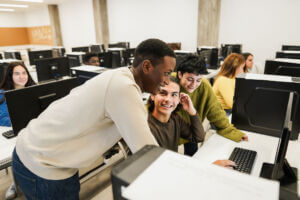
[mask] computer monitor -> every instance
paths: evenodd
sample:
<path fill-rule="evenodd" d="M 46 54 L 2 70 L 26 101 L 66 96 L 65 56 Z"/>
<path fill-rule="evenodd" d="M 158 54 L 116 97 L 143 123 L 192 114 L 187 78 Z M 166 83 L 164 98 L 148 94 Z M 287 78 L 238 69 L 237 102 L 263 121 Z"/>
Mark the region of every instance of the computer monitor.
<path fill-rule="evenodd" d="M 276 58 L 281 58 L 296 59 L 300 59 L 300 51 L 283 51 L 281 52 L 276 52 Z"/>
<path fill-rule="evenodd" d="M 4 58 L 7 59 L 11 59 L 22 60 L 21 55 L 22 54 L 18 51 L 5 51 L 4 54 Z"/>
<path fill-rule="evenodd" d="M 100 64 L 101 68 L 102 67 L 112 68 L 112 52 L 106 52 L 102 53 L 99 53 L 98 56 Z"/>
<path fill-rule="evenodd" d="M 279 72 L 285 69 L 277 69 L 280 68 L 290 68 L 288 67 L 296 68 L 300 68 L 300 62 L 298 60 L 292 59 L 286 60 L 288 59 L 277 59 L 273 60 L 266 60 L 265 65 L 264 74 L 276 74 L 281 73 Z"/>
<path fill-rule="evenodd" d="M 0 83 L 2 83 L 2 81 L 3 81 L 6 69 L 9 63 L 4 62 L 0 62 Z"/>
<path fill-rule="evenodd" d="M 124 52 L 123 50 L 123 54 L 125 65 L 129 65 L 128 66 L 133 64 L 134 55 L 135 51 L 135 48 L 128 48 L 130 49 L 126 49 Z"/>
<path fill-rule="evenodd" d="M 69 65 L 70 67 L 74 67 L 79 66 L 83 64 L 83 57 L 85 56 L 85 52 L 74 52 L 70 53 L 66 54 L 66 55 L 69 60 Z"/>
<path fill-rule="evenodd" d="M 3 59 L 2 53 L 0 53 L 0 59 Z"/>
<path fill-rule="evenodd" d="M 57 58 L 49 58 L 36 60 L 36 65 L 37 77 L 39 82 L 42 81 L 54 79 L 58 79 L 63 77 L 64 76 L 70 76 L 70 70 L 69 61 L 67 57 L 59 57 Z"/>
<path fill-rule="evenodd" d="M 65 48 L 61 47 L 54 47 L 52 50 L 53 57 L 63 57 L 64 56 L 66 51 L 65 52 Z"/>
<path fill-rule="evenodd" d="M 209 69 L 217 69 L 219 67 L 218 64 L 218 50 L 217 48 L 213 48 L 211 49 L 197 49 L 197 51 L 200 57 L 203 57 L 206 63 L 206 67 Z"/>
<path fill-rule="evenodd" d="M 221 56 L 225 59 L 229 54 L 234 53 L 239 53 L 239 55 L 242 51 L 242 45 L 240 44 L 222 44 L 221 47 Z"/>
<path fill-rule="evenodd" d="M 292 113 L 293 109 L 294 111 L 293 102 L 293 98 L 298 95 L 294 92 L 284 91 L 279 91 L 277 92 L 287 100 L 283 106 L 286 109 L 286 113 L 280 137 L 277 148 L 274 164 L 267 163 L 263 163 L 261 171 L 260 176 L 266 178 L 280 181 L 280 186 L 285 187 L 294 192 L 297 193 L 297 169 L 290 166 L 286 158 L 286 154 L 288 147 L 289 140 L 292 129 L 292 123 L 296 121 Z M 282 193 L 281 196 L 282 198 Z"/>
<path fill-rule="evenodd" d="M 273 78 L 277 80 L 270 80 L 271 75 L 261 75 L 260 79 L 251 78 L 248 74 L 239 75 L 236 80 L 233 109 L 232 110 L 232 122 L 238 129 L 255 132 L 276 137 L 280 137 L 281 132 L 286 112 L 286 108 L 282 105 L 288 100 L 286 96 L 281 95 L 280 91 L 284 91 L 295 92 L 295 95 L 292 114 L 296 117 L 292 126 L 291 137 L 292 140 L 297 140 L 300 132 L 300 107 L 298 98 L 300 94 L 300 82 L 294 81 L 293 80 L 287 81 L 288 77 L 284 77 L 284 81 L 280 81 L 280 76 Z"/>
<path fill-rule="evenodd" d="M 74 47 L 72 48 L 72 52 L 90 52 L 90 47 L 88 46 L 82 46 L 80 47 Z"/>
<path fill-rule="evenodd" d="M 90 48 L 90 52 L 95 53 L 101 53 L 105 52 L 105 49 L 104 44 L 99 45 L 101 44 L 96 45 L 95 43 L 95 45 L 91 45 Z"/>
<path fill-rule="evenodd" d="M 300 51 L 300 45 L 282 45 L 282 50 L 285 51 L 283 50 L 296 51 Z"/>
<path fill-rule="evenodd" d="M 107 46 L 110 48 L 122 48 L 126 49 L 130 48 L 130 43 L 128 42 L 118 42 L 116 43 L 111 43 Z"/>
<path fill-rule="evenodd" d="M 74 88 L 78 86 L 78 81 L 76 77 L 72 77 L 74 78 L 63 79 L 45 83 L 27 87 L 21 89 L 15 90 L 6 91 L 5 96 L 12 126 L 15 135 L 17 135 L 21 129 L 27 126 L 28 122 L 33 119 L 37 117 L 54 101 L 67 95 Z"/>
<path fill-rule="evenodd" d="M 274 74 L 279 75 L 287 76 L 300 77 L 300 67 L 298 66 L 280 66 L 275 70 Z"/>
<path fill-rule="evenodd" d="M 53 57 L 52 50 L 38 50 L 36 51 L 29 51 L 28 53 L 29 57 L 29 61 L 30 65 L 35 65 L 35 61 L 38 59 L 48 58 L 52 58 Z"/>

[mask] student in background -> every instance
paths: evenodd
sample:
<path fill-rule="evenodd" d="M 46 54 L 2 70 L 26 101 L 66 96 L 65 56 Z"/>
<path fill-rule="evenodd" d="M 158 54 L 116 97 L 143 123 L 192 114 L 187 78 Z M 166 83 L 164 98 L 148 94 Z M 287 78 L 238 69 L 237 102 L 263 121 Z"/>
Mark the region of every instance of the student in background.
<path fill-rule="evenodd" d="M 235 53 L 231 53 L 224 61 L 224 62 L 221 67 L 220 71 L 217 75 L 215 81 L 213 85 L 213 90 L 218 100 L 222 106 L 222 107 L 225 111 L 227 115 L 230 115 L 232 111 L 234 93 L 235 89 L 235 78 L 238 74 L 242 73 L 245 65 L 245 60 L 243 56 L 239 54 Z"/>
<path fill-rule="evenodd" d="M 218 101 L 208 80 L 202 77 L 203 74 L 207 74 L 207 72 L 204 59 L 198 56 L 190 54 L 186 56 L 178 66 L 177 71 L 177 76 L 180 81 L 180 91 L 185 93 L 189 95 L 198 114 L 202 123 L 206 117 L 216 128 L 217 133 L 227 138 L 237 142 L 243 140 L 248 140 L 248 136 L 243 133 L 230 124 L 226 115 L 221 105 Z M 192 155 L 196 152 L 198 148 L 197 143 L 186 143 L 186 141 L 181 140 L 180 144 L 185 142 L 184 149 L 186 155 Z M 179 112 L 180 116 L 188 122 L 190 122 L 190 118 L 187 112 L 180 108 Z"/>
<path fill-rule="evenodd" d="M 41 113 L 38 118 L 31 120 L 26 127 L 19 132 L 15 150 L 12 159 L 12 170 L 16 180 L 27 199 L 79 199 L 80 187 L 78 173 L 78 168 L 89 166 L 123 137 L 133 154 L 147 144 L 158 145 L 150 130 L 147 120 L 147 112 L 142 99 L 142 92 L 156 94 L 162 86 L 169 83 L 169 76 L 174 69 L 176 61 L 174 51 L 168 47 L 166 43 L 158 39 L 148 39 L 139 44 L 136 50 L 132 67 L 124 67 L 104 72 L 74 89 L 66 96 L 49 105 L 46 110 Z"/>
<path fill-rule="evenodd" d="M 86 53 L 83 59 L 83 63 L 86 65 L 100 66 L 99 57 L 98 58 L 97 54 L 93 53 Z"/>
<path fill-rule="evenodd" d="M 19 62 L 13 62 L 8 65 L 8 66 L 4 74 L 4 77 L 2 82 L 0 85 L 0 126 L 11 126 L 10 118 L 8 113 L 7 106 L 4 95 L 4 91 L 23 88 L 29 86 L 34 85 L 35 83 L 29 73 L 25 65 Z"/>
<path fill-rule="evenodd" d="M 244 74 L 245 73 L 259 73 L 258 67 L 255 65 L 254 64 L 254 58 L 252 54 L 247 52 L 246 52 L 242 54 L 245 60 Z"/>
<path fill-rule="evenodd" d="M 170 77 L 170 83 L 161 88 L 160 92 L 155 95 L 151 94 L 149 101 L 149 109 L 148 121 L 150 129 L 157 141 L 160 146 L 167 149 L 172 150 L 177 152 L 178 150 L 179 141 L 180 137 L 187 139 L 189 141 L 197 143 L 199 142 L 203 142 L 205 135 L 203 127 L 198 114 L 196 111 L 190 98 L 187 94 L 180 93 L 180 86 L 178 80 L 174 77 Z M 186 111 L 190 115 L 191 124 L 188 123 L 179 116 L 176 112 L 177 107 L 180 102 L 182 109 Z M 218 160 L 213 163 L 221 166 L 230 168 L 235 166 L 235 163 L 229 160 Z"/>

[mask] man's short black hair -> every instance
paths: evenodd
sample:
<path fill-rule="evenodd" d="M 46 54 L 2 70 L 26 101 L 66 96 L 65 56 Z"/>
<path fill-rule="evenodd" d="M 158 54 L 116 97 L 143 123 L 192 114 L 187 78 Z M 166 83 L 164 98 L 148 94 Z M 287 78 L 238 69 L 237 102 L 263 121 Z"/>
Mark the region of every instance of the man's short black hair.
<path fill-rule="evenodd" d="M 149 59 L 154 66 L 164 61 L 163 60 L 164 56 L 168 56 L 176 58 L 176 56 L 174 52 L 166 43 L 161 40 L 157 39 L 147 39 L 139 44 L 136 49 L 135 52 L 133 64 L 133 67 L 136 67 L 145 60 Z"/>
<path fill-rule="evenodd" d="M 83 62 L 86 63 L 88 63 L 91 58 L 93 57 L 97 57 L 99 56 L 95 53 L 86 53 L 83 58 Z"/>
<path fill-rule="evenodd" d="M 182 62 L 178 63 L 177 72 L 180 71 L 182 75 L 185 73 L 192 73 L 197 75 L 208 74 L 208 73 L 206 66 L 205 59 L 195 54 L 188 54 L 180 61 Z"/>

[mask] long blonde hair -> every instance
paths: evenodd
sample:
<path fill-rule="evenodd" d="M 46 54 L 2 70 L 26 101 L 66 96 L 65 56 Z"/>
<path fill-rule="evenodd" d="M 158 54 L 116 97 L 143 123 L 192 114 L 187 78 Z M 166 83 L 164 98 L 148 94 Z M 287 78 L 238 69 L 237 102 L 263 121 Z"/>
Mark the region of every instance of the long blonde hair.
<path fill-rule="evenodd" d="M 224 61 L 224 62 L 221 67 L 220 71 L 217 76 L 216 78 L 218 78 L 220 76 L 224 76 L 230 78 L 234 78 L 236 73 L 236 69 L 242 64 L 245 63 L 245 60 L 243 56 L 239 54 L 235 53 L 231 53 Z"/>

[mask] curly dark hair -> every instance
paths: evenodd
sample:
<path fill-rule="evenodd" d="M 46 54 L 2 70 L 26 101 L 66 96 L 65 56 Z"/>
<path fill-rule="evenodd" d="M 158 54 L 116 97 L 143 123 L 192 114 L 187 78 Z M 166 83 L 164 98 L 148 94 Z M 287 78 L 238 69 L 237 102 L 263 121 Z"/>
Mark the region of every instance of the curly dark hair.
<path fill-rule="evenodd" d="M 204 74 L 208 74 L 207 67 L 206 69 L 206 64 L 204 58 L 194 54 L 187 54 L 187 55 L 183 57 L 180 63 L 178 63 L 177 72 L 181 72 L 182 76 L 185 73 L 192 73 L 197 75 Z"/>
<path fill-rule="evenodd" d="M 152 113 L 154 109 L 155 105 L 153 100 L 151 99 L 151 95 L 147 101 L 147 106 L 149 113 Z M 180 88 L 180 84 L 178 79 L 172 76 L 169 77 L 170 82 L 176 83 Z M 173 112 L 178 110 L 178 108 L 180 105 L 177 106 L 177 107 Z"/>
<path fill-rule="evenodd" d="M 176 58 L 176 56 L 174 52 L 166 43 L 161 40 L 157 39 L 147 39 L 139 44 L 136 49 L 134 55 L 133 67 L 137 67 L 139 65 L 145 60 L 150 60 L 153 65 L 155 66 L 158 64 L 163 62 L 163 60 L 164 56 L 168 56 Z"/>
<path fill-rule="evenodd" d="M 12 75 L 13 77 L 13 71 L 16 66 L 21 66 L 25 69 L 28 76 L 28 80 L 26 84 L 25 83 L 25 87 L 33 85 L 35 85 L 35 83 L 29 73 L 27 69 L 23 63 L 19 62 L 10 62 L 5 71 L 3 79 L 0 85 L 0 89 L 9 90 L 15 89 L 13 80 Z"/>
<path fill-rule="evenodd" d="M 91 58 L 93 57 L 97 57 L 99 56 L 95 53 L 86 53 L 83 58 L 83 62 L 86 63 L 88 63 Z"/>

